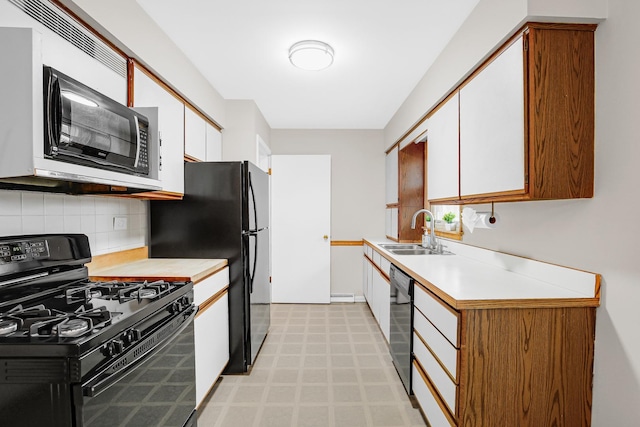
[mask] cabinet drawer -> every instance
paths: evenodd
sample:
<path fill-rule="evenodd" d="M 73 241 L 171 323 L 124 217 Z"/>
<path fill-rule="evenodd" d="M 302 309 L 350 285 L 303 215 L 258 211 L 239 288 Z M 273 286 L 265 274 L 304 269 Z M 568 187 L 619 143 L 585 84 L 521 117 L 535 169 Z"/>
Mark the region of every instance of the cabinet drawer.
<path fill-rule="evenodd" d="M 427 344 L 431 350 L 444 366 L 449 373 L 451 377 L 457 380 L 457 362 L 458 350 L 431 324 L 423 315 L 420 311 L 415 310 L 414 315 L 414 329 L 422 338 Z M 414 338 L 414 348 L 416 342 Z"/>
<path fill-rule="evenodd" d="M 381 266 L 381 260 L 382 258 L 380 254 L 376 251 L 374 251 L 372 257 L 372 259 L 375 265 L 379 267 Z"/>
<path fill-rule="evenodd" d="M 225 268 L 214 274 L 194 284 L 194 302 L 198 307 L 229 284 L 229 270 L 227 266 Z"/>
<path fill-rule="evenodd" d="M 373 252 L 374 252 L 372 247 L 368 245 L 365 245 L 366 251 L 366 253 L 370 259 L 371 258 L 373 257 Z"/>
<path fill-rule="evenodd" d="M 447 405 L 451 413 L 455 413 L 457 392 L 457 386 L 452 380 L 433 355 L 418 336 L 414 332 L 413 337 L 413 349 L 415 357 L 422 366 L 435 387 L 442 398 Z"/>
<path fill-rule="evenodd" d="M 381 258 L 379 267 L 388 277 L 390 273 L 390 269 L 391 263 L 386 258 L 382 257 Z"/>
<path fill-rule="evenodd" d="M 433 427 L 442 427 L 455 426 L 455 424 L 445 413 L 438 403 L 437 399 L 431 391 L 415 360 L 412 367 L 413 391 L 415 396 L 419 404 L 429 423 Z"/>
<path fill-rule="evenodd" d="M 414 306 L 419 309 L 426 318 L 456 347 L 458 347 L 458 313 L 431 294 L 416 282 L 414 296 Z"/>

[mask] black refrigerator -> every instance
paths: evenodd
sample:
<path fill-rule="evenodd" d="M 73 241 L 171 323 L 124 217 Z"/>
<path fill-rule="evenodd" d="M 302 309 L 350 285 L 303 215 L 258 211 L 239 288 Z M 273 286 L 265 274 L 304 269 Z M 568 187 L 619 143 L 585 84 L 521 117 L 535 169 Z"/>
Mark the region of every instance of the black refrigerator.
<path fill-rule="evenodd" d="M 185 164 L 185 190 L 183 199 L 175 201 L 151 201 L 149 211 L 149 256 L 153 258 L 223 258 L 229 261 L 230 282 L 228 295 L 229 311 L 230 360 L 224 372 L 228 374 L 246 372 L 253 363 L 269 329 L 271 293 L 269 270 L 270 247 L 269 242 L 269 176 L 254 164 L 246 162 L 202 162 Z"/>

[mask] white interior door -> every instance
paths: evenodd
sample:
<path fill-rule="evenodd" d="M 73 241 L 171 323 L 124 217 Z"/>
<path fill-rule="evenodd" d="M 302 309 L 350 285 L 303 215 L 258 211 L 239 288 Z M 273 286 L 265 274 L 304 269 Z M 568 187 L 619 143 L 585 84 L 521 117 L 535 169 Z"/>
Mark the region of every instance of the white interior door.
<path fill-rule="evenodd" d="M 271 155 L 272 208 L 271 225 L 272 247 L 272 303 L 330 303 L 330 228 L 331 198 L 331 157 L 327 155 Z"/>

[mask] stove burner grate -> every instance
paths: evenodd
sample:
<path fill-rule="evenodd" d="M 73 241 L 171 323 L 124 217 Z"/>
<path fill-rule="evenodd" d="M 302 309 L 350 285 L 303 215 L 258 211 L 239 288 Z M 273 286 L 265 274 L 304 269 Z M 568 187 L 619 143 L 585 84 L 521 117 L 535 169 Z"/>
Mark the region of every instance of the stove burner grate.
<path fill-rule="evenodd" d="M 91 331 L 110 325 L 112 321 L 111 313 L 104 306 L 87 310 L 82 306 L 75 312 L 67 313 L 53 309 L 47 309 L 40 305 L 24 309 L 19 305 L 4 315 L 0 317 L 0 336 L 35 340 L 46 339 L 52 339 L 60 341 L 66 338 L 75 338 L 91 333 Z"/>

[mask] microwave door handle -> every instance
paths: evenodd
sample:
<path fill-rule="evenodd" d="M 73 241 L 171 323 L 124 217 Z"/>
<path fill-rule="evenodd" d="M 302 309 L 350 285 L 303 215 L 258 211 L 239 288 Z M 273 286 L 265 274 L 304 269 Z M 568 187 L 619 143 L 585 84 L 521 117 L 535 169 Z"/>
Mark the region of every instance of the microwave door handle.
<path fill-rule="evenodd" d="M 141 141 L 140 136 L 140 130 L 139 121 L 137 116 L 134 116 L 134 120 L 136 131 L 136 152 L 134 164 L 134 167 L 138 167 L 140 154 Z"/>
<path fill-rule="evenodd" d="M 63 107 L 63 100 L 61 94 L 61 90 L 59 82 L 57 78 L 53 78 L 49 83 L 50 86 L 48 90 L 49 96 L 49 102 L 46 119 L 49 125 L 48 134 L 48 155 L 55 155 L 61 139 Z"/>

